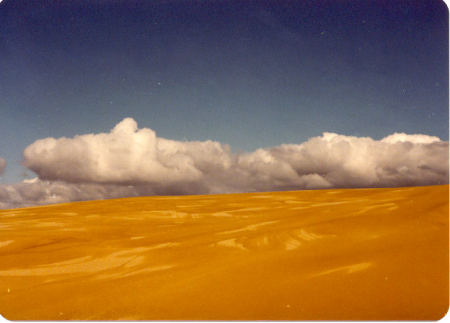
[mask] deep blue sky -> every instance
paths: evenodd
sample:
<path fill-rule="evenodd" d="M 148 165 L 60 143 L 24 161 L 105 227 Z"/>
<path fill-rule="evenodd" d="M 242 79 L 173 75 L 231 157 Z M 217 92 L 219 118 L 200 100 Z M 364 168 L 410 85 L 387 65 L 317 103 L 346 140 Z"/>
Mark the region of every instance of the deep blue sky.
<path fill-rule="evenodd" d="M 444 2 L 436 0 L 418 1 L 317 0 L 287 1 L 92 1 L 88 0 L 44 1 L 4 0 L 0 6 L 0 156 L 7 160 L 8 166 L 0 182 L 7 183 L 21 181 L 24 169 L 20 165 L 24 148 L 39 138 L 69 136 L 78 134 L 108 131 L 124 117 L 134 117 L 141 127 L 151 127 L 160 136 L 172 139 L 203 140 L 210 139 L 230 144 L 233 150 L 248 150 L 287 143 L 299 143 L 326 131 L 379 139 L 394 132 L 422 133 L 448 139 L 448 12 Z"/>

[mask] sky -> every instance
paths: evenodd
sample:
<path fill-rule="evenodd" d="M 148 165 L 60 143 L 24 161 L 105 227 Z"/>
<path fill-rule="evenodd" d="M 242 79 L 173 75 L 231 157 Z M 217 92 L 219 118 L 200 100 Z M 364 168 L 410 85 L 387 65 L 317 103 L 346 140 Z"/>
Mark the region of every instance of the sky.
<path fill-rule="evenodd" d="M 49 155 L 34 152 L 25 157 L 24 152 L 42 138 L 67 138 L 87 134 L 113 134 L 111 130 L 124 119 L 130 129 L 150 129 L 160 138 L 181 142 L 217 142 L 231 150 L 228 154 L 239 156 L 288 144 L 301 145 L 313 138 L 325 138 L 324 133 L 333 133 L 350 138 L 369 138 L 378 143 L 393 133 L 420 134 L 437 138 L 448 146 L 448 11 L 444 2 L 436 0 L 416 1 L 321 0 L 285 1 L 140 1 L 92 0 L 34 1 L 4 0 L 0 5 L 0 173 L 0 185 L 13 185 L 37 176 L 42 180 L 70 182 L 116 185 L 135 184 L 136 175 L 118 181 L 112 180 L 87 162 L 78 168 L 87 173 L 60 177 L 50 169 L 59 169 L 55 164 L 75 160 L 77 156 L 61 157 L 54 146 L 44 146 Z M 366 182 L 359 185 L 384 186 L 392 182 Z M 304 186 L 291 184 L 279 187 L 299 188 Z M 326 176 L 320 175 L 329 183 L 338 185 Z M 155 182 L 150 171 L 147 183 Z M 135 165 L 127 160 L 120 167 Z M 270 189 L 259 184 L 250 188 Z M 203 174 L 198 165 L 191 166 Z"/>

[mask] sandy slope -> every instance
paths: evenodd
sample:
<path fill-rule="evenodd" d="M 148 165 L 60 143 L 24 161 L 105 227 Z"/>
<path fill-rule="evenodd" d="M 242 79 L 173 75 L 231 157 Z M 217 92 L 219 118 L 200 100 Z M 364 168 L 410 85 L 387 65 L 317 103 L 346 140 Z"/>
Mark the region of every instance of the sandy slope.
<path fill-rule="evenodd" d="M 439 319 L 448 309 L 448 185 L 394 189 L 333 190 L 201 196 L 132 198 L 0 211 L 0 313 L 10 319 L 291 319 Z"/>

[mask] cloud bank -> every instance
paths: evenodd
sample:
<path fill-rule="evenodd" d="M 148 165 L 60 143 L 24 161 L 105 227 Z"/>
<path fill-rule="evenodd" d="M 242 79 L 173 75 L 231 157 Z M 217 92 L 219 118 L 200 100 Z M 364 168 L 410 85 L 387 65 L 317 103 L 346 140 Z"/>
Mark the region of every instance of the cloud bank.
<path fill-rule="evenodd" d="M 379 140 L 328 133 L 312 138 L 302 144 L 287 144 L 240 154 L 232 153 L 229 146 L 213 141 L 176 141 L 158 137 L 152 129 L 140 129 L 132 118 L 126 118 L 115 126 L 109 133 L 89 134 L 66 138 L 47 138 L 38 140 L 24 150 L 24 165 L 37 174 L 39 178 L 33 181 L 0 187 L 0 208 L 81 200 L 144 195 L 201 194 L 304 189 L 402 186 L 444 184 L 448 183 L 448 142 L 443 142 L 439 138 L 420 134 L 410 135 L 402 133 L 396 133 Z"/>

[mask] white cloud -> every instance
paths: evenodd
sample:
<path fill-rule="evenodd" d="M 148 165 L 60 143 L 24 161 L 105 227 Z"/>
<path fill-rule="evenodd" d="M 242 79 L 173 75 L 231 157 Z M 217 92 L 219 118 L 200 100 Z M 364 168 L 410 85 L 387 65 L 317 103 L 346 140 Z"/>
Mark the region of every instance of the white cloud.
<path fill-rule="evenodd" d="M 423 143 L 424 144 L 436 142 L 439 142 L 440 140 L 438 137 L 419 134 L 410 135 L 403 133 L 395 133 L 382 139 L 382 141 L 388 143 L 409 142 L 417 144 Z"/>
<path fill-rule="evenodd" d="M 163 194 L 194 194 L 306 189 L 341 187 L 375 187 L 441 184 L 448 183 L 448 144 L 435 137 L 424 135 L 393 134 L 380 140 L 327 133 L 300 144 L 287 144 L 271 148 L 259 149 L 251 153 L 233 154 L 227 145 L 211 141 L 201 141 L 182 142 L 157 137 L 153 129 L 138 129 L 136 122 L 130 118 L 126 118 L 107 133 L 80 135 L 73 138 L 49 138 L 38 140 L 24 150 L 24 165 L 39 175 L 39 181 L 0 187 L 0 203 L 10 200 L 9 205 L 26 205 L 128 196 Z"/>
<path fill-rule="evenodd" d="M 178 183 L 199 182 L 206 172 L 215 170 L 220 171 L 229 164 L 229 153 L 227 147 L 216 142 L 209 141 L 201 142 L 180 142 L 157 137 L 154 131 L 150 129 L 137 129 L 137 124 L 132 118 L 126 118 L 114 127 L 110 133 L 92 134 L 77 136 L 73 138 L 48 138 L 37 141 L 24 150 L 24 165 L 38 174 L 41 179 L 52 180 L 60 180 L 76 183 L 94 183 L 127 184 L 149 183 L 170 185 L 174 185 Z"/>
<path fill-rule="evenodd" d="M 6 161 L 2 158 L 0 156 L 0 175 L 3 174 L 4 171 L 6 167 Z"/>
<path fill-rule="evenodd" d="M 138 194 L 135 188 L 126 186 L 107 185 L 95 184 L 75 184 L 56 181 L 43 181 L 36 178 L 32 180 L 25 180 L 24 182 L 10 185 L 0 185 L 0 208 L 11 208 L 58 203 L 62 203 L 76 201 L 123 197 L 126 196 L 137 196 Z"/>
<path fill-rule="evenodd" d="M 277 159 L 286 161 L 299 175 L 306 174 L 318 174 L 327 181 L 331 187 L 373 187 L 441 184 L 448 183 L 448 143 L 423 135 L 401 135 L 401 140 L 396 139 L 397 133 L 378 141 L 368 138 L 362 138 L 325 133 L 320 137 L 313 138 L 300 145 L 284 145 L 270 149 L 272 154 L 276 155 Z"/>

